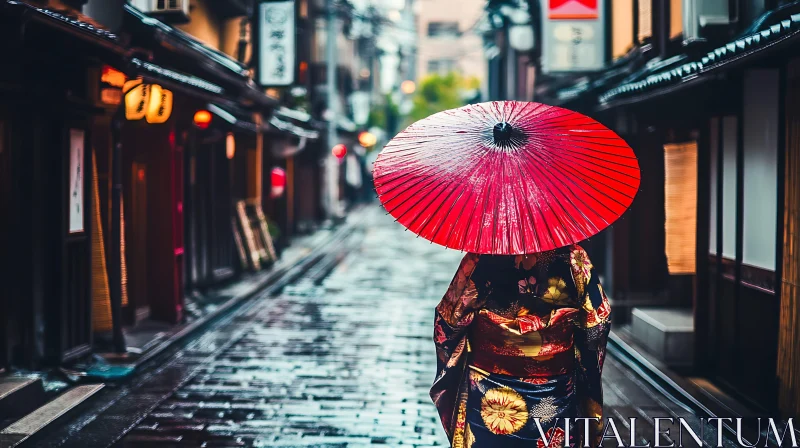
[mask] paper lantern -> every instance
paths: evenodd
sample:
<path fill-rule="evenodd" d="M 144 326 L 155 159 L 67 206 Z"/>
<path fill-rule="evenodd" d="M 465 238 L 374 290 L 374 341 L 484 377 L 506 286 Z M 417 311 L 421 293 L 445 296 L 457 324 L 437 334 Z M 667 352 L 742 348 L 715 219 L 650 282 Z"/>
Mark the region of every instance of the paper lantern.
<path fill-rule="evenodd" d="M 374 146 L 377 142 L 377 137 L 370 132 L 364 131 L 359 134 L 358 138 L 359 142 L 363 147 L 368 148 Z"/>
<path fill-rule="evenodd" d="M 144 83 L 142 78 L 136 78 L 127 81 L 124 83 L 122 88 L 123 94 L 125 94 L 135 87 L 140 85 Z"/>
<path fill-rule="evenodd" d="M 212 114 L 207 110 L 199 110 L 194 114 L 193 121 L 198 128 L 203 130 L 208 128 L 212 120 Z"/>
<path fill-rule="evenodd" d="M 150 85 L 150 96 L 146 116 L 146 122 L 153 124 L 158 124 L 166 122 L 169 118 L 171 114 L 173 102 L 173 96 L 171 91 L 164 89 L 159 85 L 155 84 Z"/>
<path fill-rule="evenodd" d="M 228 132 L 226 136 L 226 156 L 229 160 L 234 158 L 235 154 L 235 138 L 233 132 Z"/>
<path fill-rule="evenodd" d="M 127 79 L 124 73 L 108 65 L 104 65 L 102 69 L 101 80 L 104 83 L 114 87 L 121 88 L 123 87 L 127 80 Z"/>
<path fill-rule="evenodd" d="M 146 84 L 138 84 L 130 89 L 125 96 L 125 115 L 127 120 L 140 120 L 146 116 L 150 98 L 150 86 Z"/>
<path fill-rule="evenodd" d="M 332 154 L 340 160 L 344 158 L 347 153 L 347 149 L 345 145 L 340 143 L 332 147 Z"/>
<path fill-rule="evenodd" d="M 271 172 L 271 197 L 276 198 L 282 196 L 285 189 L 286 183 L 286 174 L 284 169 L 278 167 L 274 167 Z"/>

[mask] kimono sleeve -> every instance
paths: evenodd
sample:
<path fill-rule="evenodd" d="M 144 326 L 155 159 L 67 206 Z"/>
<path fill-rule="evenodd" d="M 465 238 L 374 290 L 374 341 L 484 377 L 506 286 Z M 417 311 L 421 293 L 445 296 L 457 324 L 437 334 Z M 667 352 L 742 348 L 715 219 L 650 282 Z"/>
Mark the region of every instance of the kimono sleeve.
<path fill-rule="evenodd" d="M 574 339 L 576 359 L 578 366 L 576 390 L 579 398 L 580 411 L 583 417 L 599 419 L 595 421 L 590 421 L 590 446 L 600 446 L 603 430 L 603 393 L 601 377 L 607 341 L 610 330 L 610 305 L 601 285 L 593 271 L 593 267 L 586 252 L 578 246 L 574 246 L 570 254 L 570 265 L 575 283 L 580 311 L 580 316 Z"/>
<path fill-rule="evenodd" d="M 439 412 L 442 423 L 449 436 L 452 438 L 460 384 L 466 368 L 467 348 L 467 330 L 480 306 L 477 288 L 472 280 L 472 276 L 478 264 L 479 255 L 468 253 L 463 259 L 446 293 L 436 308 L 434 327 L 434 341 L 436 346 L 438 366 L 436 378 L 430 392 L 431 397 Z"/>

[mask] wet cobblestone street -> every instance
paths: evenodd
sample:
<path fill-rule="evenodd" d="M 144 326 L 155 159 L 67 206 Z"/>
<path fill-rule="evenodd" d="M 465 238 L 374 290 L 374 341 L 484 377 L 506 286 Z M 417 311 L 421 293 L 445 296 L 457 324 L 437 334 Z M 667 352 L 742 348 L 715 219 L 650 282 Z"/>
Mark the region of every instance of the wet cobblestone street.
<path fill-rule="evenodd" d="M 427 392 L 435 374 L 436 360 L 432 337 L 433 309 L 445 291 L 462 255 L 429 243 L 404 231 L 377 207 L 369 207 L 351 215 L 347 224 L 335 233 L 345 239 L 321 248 L 320 259 L 299 280 L 287 285 L 277 295 L 264 291 L 196 336 L 184 346 L 160 358 L 129 383 L 110 388 L 103 400 L 37 444 L 41 447 L 228 447 L 241 446 L 322 448 L 380 446 L 447 447 L 447 440 Z M 616 419 L 618 430 L 628 444 L 630 436 L 629 418 L 639 418 L 635 431 L 636 443 L 653 439 L 653 417 L 683 417 L 696 422 L 695 414 L 657 390 L 612 352 L 606 361 L 604 375 L 605 415 Z"/>
<path fill-rule="evenodd" d="M 215 352 L 220 344 L 230 344 L 211 359 L 207 359 L 192 378 L 137 426 L 125 439 L 125 446 L 163 444 L 222 446 L 358 446 L 378 443 L 417 446 L 444 446 L 447 442 L 427 393 L 435 372 L 435 359 L 431 338 L 432 311 L 449 282 L 462 255 L 428 243 L 403 230 L 377 210 L 367 210 L 354 229 L 345 257 L 320 284 L 310 277 L 286 288 L 280 296 L 264 299 L 229 323 L 223 331 L 207 334 L 185 352 L 186 361 Z"/>

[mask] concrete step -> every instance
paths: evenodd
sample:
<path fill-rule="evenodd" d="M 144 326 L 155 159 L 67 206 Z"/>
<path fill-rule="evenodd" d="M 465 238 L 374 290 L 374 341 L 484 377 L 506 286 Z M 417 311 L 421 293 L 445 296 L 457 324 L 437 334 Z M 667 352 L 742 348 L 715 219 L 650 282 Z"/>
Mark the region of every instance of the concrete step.
<path fill-rule="evenodd" d="M 670 367 L 689 367 L 693 364 L 694 332 L 694 323 L 692 309 L 656 307 L 641 308 L 637 307 L 632 309 L 631 326 L 631 332 L 636 341 L 650 353 Z"/>
<path fill-rule="evenodd" d="M 56 398 L 31 412 L 4 429 L 0 433 L 0 448 L 13 448 L 21 445 L 42 432 L 48 427 L 77 409 L 81 404 L 101 390 L 105 386 L 101 384 L 93 384 L 74 387 Z"/>
<path fill-rule="evenodd" d="M 41 378 L 9 377 L 4 377 L 0 379 L 0 423 L 9 419 L 20 417 L 32 411 L 37 407 L 43 404 L 45 400 L 45 394 Z"/>

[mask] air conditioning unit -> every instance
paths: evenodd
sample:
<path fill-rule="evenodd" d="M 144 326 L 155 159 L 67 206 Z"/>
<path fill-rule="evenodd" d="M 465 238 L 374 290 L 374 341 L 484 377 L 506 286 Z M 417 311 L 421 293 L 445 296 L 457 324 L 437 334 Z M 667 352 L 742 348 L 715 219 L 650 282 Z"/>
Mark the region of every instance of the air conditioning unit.
<path fill-rule="evenodd" d="M 134 0 L 132 3 L 144 12 L 163 21 L 170 23 L 187 23 L 190 19 L 190 0 Z"/>
<path fill-rule="evenodd" d="M 729 11 L 729 0 L 683 0 L 684 21 L 683 26 L 684 41 L 707 40 L 713 40 L 721 34 L 725 34 L 730 24 Z"/>

